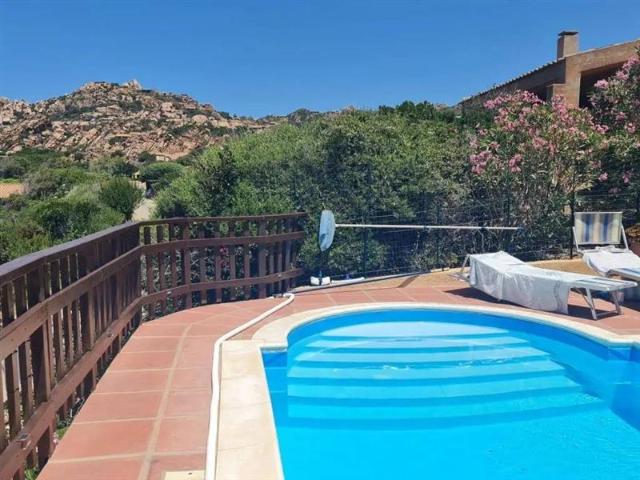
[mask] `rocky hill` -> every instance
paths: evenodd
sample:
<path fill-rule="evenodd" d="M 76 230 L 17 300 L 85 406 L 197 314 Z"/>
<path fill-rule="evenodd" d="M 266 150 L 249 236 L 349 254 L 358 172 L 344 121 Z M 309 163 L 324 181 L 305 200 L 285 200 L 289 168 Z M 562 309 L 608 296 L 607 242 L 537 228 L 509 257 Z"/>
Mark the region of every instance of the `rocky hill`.
<path fill-rule="evenodd" d="M 244 131 L 260 130 L 285 120 L 276 116 L 259 120 L 232 116 L 215 110 L 211 105 L 201 104 L 188 96 L 143 89 L 136 80 L 122 84 L 96 82 L 88 83 L 73 93 L 35 103 L 0 98 L 0 151 L 11 153 L 26 147 L 62 151 L 89 159 L 99 158 L 106 155 L 123 155 L 132 160 L 137 159 L 143 153 L 153 154 L 160 159 L 175 159 L 198 149 L 221 141 L 227 136 Z"/>

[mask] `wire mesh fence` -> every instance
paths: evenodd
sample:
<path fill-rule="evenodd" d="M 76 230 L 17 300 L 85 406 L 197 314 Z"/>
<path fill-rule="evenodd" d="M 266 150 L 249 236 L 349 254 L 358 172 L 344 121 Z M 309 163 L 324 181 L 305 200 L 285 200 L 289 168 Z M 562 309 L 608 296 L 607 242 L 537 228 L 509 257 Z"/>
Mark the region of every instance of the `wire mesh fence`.
<path fill-rule="evenodd" d="M 516 210 L 505 201 L 475 201 L 471 204 L 447 205 L 434 202 L 424 210 L 407 215 L 376 211 L 358 218 L 346 218 L 336 215 L 337 224 L 372 224 L 377 226 L 366 228 L 338 227 L 331 250 L 320 262 L 323 273 L 337 279 L 343 278 L 368 277 L 415 272 L 421 273 L 460 266 L 467 254 L 488 252 L 503 250 L 525 261 L 574 257 L 575 253 L 572 236 L 573 212 L 586 211 L 623 211 L 626 227 L 640 221 L 640 204 L 638 195 L 582 195 L 556 206 L 532 225 L 523 225 Z M 428 226 L 480 227 L 476 229 L 433 229 Z M 422 225 L 426 228 L 393 228 L 393 225 Z M 514 227 L 522 227 L 517 230 L 494 230 L 490 227 Z"/>

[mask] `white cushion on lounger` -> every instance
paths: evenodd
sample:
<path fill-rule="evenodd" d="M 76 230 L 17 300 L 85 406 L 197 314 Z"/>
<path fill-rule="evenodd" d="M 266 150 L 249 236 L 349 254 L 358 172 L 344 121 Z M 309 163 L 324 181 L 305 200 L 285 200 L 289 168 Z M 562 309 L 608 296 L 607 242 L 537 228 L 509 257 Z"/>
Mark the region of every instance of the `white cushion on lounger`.
<path fill-rule="evenodd" d="M 568 313 L 568 297 L 572 286 L 572 282 L 584 279 L 584 275 L 548 270 L 529 265 L 502 251 L 493 253 L 470 255 L 470 264 L 469 281 L 470 285 L 499 300 L 504 300 L 534 309 L 553 312 Z"/>
<path fill-rule="evenodd" d="M 618 292 L 624 289 L 637 286 L 637 282 L 616 280 L 597 276 L 539 268 L 533 265 L 525 263 L 503 251 L 493 253 L 469 255 L 470 269 L 468 280 L 470 285 L 500 300 L 505 300 L 534 309 L 564 313 L 568 314 L 568 297 L 571 289 L 584 289 L 594 292 Z M 596 315 L 594 310 L 594 320 Z"/>
<path fill-rule="evenodd" d="M 640 269 L 640 257 L 628 250 L 611 247 L 604 247 L 589 251 L 584 252 L 583 259 L 590 268 L 602 275 L 607 275 L 611 270 L 628 269 Z"/>

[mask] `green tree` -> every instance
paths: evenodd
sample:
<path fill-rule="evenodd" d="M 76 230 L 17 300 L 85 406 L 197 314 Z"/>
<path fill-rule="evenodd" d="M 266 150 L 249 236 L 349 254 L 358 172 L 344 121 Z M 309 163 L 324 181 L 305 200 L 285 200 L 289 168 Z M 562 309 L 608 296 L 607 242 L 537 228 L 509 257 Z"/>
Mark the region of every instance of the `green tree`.
<path fill-rule="evenodd" d="M 90 181 L 92 176 L 85 168 L 75 166 L 66 168 L 53 168 L 43 167 L 30 174 L 26 179 L 27 193 L 29 197 L 34 199 L 59 198 L 67 194 L 76 185 Z"/>
<path fill-rule="evenodd" d="M 14 216 L 5 215 L 0 221 L 0 264 L 41 249 L 51 246 L 52 240 L 43 227 L 31 219 L 27 218 Z"/>
<path fill-rule="evenodd" d="M 136 207 L 139 205 L 143 197 L 143 192 L 136 186 L 127 179 L 123 177 L 116 177 L 103 184 L 100 190 L 99 198 L 104 205 L 121 214 L 125 220 L 130 220 Z"/>
<path fill-rule="evenodd" d="M 93 168 L 97 171 L 106 173 L 113 176 L 119 176 L 132 177 L 133 175 L 138 169 L 135 165 L 129 162 L 126 158 L 117 156 L 115 157 L 104 157 L 96 161 L 95 162 Z"/>
<path fill-rule="evenodd" d="M 143 166 L 140 170 L 139 175 L 139 180 L 150 183 L 155 192 L 159 192 L 168 186 L 173 181 L 180 177 L 183 174 L 185 167 L 180 164 L 172 162 L 154 162 Z"/>
<path fill-rule="evenodd" d="M 157 214 L 162 217 L 219 215 L 228 210 L 238 179 L 238 168 L 232 155 L 216 147 L 203 152 L 190 170 L 184 175 L 178 178 L 166 189 L 160 192 L 157 198 Z"/>
<path fill-rule="evenodd" d="M 138 156 L 138 162 L 142 163 L 146 163 L 155 162 L 156 160 L 156 155 L 153 154 L 147 151 L 142 151 Z"/>
<path fill-rule="evenodd" d="M 0 158 L 0 178 L 7 179 L 20 179 L 25 175 L 27 170 L 25 166 L 20 162 L 14 158 L 9 157 L 7 158 Z"/>
<path fill-rule="evenodd" d="M 36 223 L 54 243 L 65 241 L 83 236 L 122 222 L 125 218 L 122 214 L 100 203 L 97 199 L 83 198 L 74 199 L 62 198 L 36 202 L 28 207 L 23 214 L 28 219 Z"/>
<path fill-rule="evenodd" d="M 390 212 L 405 219 L 418 218 L 435 197 L 443 205 L 457 205 L 466 192 L 464 179 L 468 178 L 467 165 L 467 145 L 458 139 L 459 128 L 454 122 L 432 119 L 427 113 L 416 116 L 394 111 L 386 112 L 349 111 L 335 116 L 315 119 L 298 126 L 284 124 L 264 132 L 232 139 L 220 147 L 213 147 L 204 152 L 185 174 L 160 193 L 157 199 L 157 212 L 160 216 L 283 213 L 294 210 L 304 210 L 310 214 L 307 230 L 308 238 L 302 250 L 301 258 L 308 269 L 313 270 L 319 262 L 315 236 L 319 212 L 324 208 L 331 208 L 341 220 L 359 221 L 367 217 Z M 328 269 L 357 270 L 361 261 L 361 237 L 359 233 L 342 231 L 333 251 Z M 385 268 L 385 263 L 392 261 L 386 253 L 387 246 L 375 238 L 370 238 L 368 265 L 372 269 Z"/>

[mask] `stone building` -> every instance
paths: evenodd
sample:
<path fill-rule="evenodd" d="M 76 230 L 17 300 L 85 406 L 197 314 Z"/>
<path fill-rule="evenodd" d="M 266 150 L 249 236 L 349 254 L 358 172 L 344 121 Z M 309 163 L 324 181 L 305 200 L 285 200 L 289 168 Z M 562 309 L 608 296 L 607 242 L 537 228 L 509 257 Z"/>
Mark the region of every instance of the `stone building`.
<path fill-rule="evenodd" d="M 635 53 L 640 44 L 640 39 L 627 42 L 584 51 L 579 51 L 579 34 L 575 31 L 564 31 L 558 34 L 556 59 L 531 71 L 470 97 L 464 99 L 459 103 L 463 107 L 467 107 L 477 105 L 502 93 L 515 90 L 526 90 L 532 92 L 542 99 L 547 100 L 556 95 L 563 95 L 567 102 L 572 105 L 587 106 L 589 93 L 597 81 L 609 77 Z"/>

